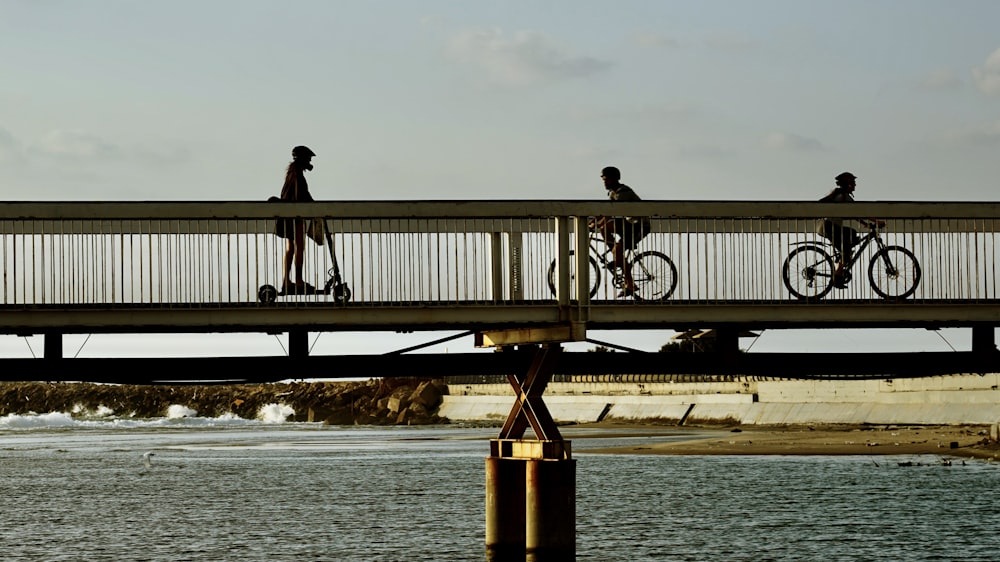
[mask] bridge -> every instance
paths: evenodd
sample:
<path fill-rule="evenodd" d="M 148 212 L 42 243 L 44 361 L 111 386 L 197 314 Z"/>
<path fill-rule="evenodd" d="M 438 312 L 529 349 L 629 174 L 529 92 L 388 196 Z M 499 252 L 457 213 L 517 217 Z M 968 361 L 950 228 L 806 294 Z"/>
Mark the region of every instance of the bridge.
<path fill-rule="evenodd" d="M 714 354 L 616 354 L 611 357 L 564 353 L 559 372 L 724 373 L 845 376 L 907 375 L 917 361 L 922 373 L 995 371 L 995 328 L 1000 322 L 997 231 L 1000 226 L 1000 204 L 988 202 L 873 202 L 848 205 L 810 202 L 684 201 L 338 201 L 307 203 L 223 202 L 0 202 L 0 245 L 3 279 L 0 300 L 0 334 L 44 335 L 45 361 L 100 366 L 93 376 L 114 382 L 117 372 L 143 373 L 142 359 L 64 359 L 61 336 L 76 333 L 182 333 L 245 332 L 288 333 L 290 357 L 198 358 L 198 364 L 246 368 L 248 380 L 267 380 L 294 359 L 329 365 L 335 376 L 352 377 L 397 368 L 411 374 L 487 374 L 505 372 L 505 359 L 477 354 L 308 357 L 308 333 L 341 331 L 428 332 L 459 330 L 476 335 L 477 343 L 506 350 L 529 345 L 587 340 L 591 330 L 713 330 L 723 352 Z M 836 354 L 837 362 L 816 354 L 739 354 L 738 335 L 745 330 L 808 328 L 902 328 L 970 327 L 973 351 L 941 354 Z M 896 261 L 909 249 L 919 268 L 903 264 L 903 275 L 889 275 L 874 242 L 860 254 L 846 289 L 829 289 L 829 260 L 806 264 L 801 253 L 787 259 L 794 249 L 823 243 L 815 224 L 822 218 L 877 217 L 887 222 L 880 238 Z M 648 217 L 652 230 L 637 249 L 636 279 L 657 278 L 634 296 L 622 296 L 611 273 L 599 263 L 603 249 L 592 250 L 587 223 L 599 216 Z M 300 218 L 325 225 L 330 244 L 306 243 L 306 277 L 322 294 L 291 296 L 280 295 L 285 240 L 273 235 L 277 219 Z M 5 374 L 38 367 L 38 360 L 6 358 Z M 350 297 L 338 299 L 332 285 L 334 258 Z M 164 359 L 176 373 L 185 373 L 184 358 Z M 803 281 L 808 267 L 818 276 Z"/>
<path fill-rule="evenodd" d="M 0 380 L 88 380 L 153 384 L 164 370 L 175 380 L 203 381 L 207 372 L 242 382 L 282 379 L 317 367 L 330 376 L 434 376 L 495 374 L 506 376 L 517 398 L 486 458 L 486 559 L 532 559 L 525 554 L 571 559 L 575 551 L 575 461 L 541 397 L 555 374 L 696 373 L 718 375 L 898 377 L 999 370 L 994 330 L 1000 322 L 997 236 L 1000 208 L 996 203 L 869 203 L 737 202 L 403 201 L 385 202 L 250 203 L 246 202 L 0 203 L 0 247 L 3 272 L 0 334 L 44 334 L 43 359 L 1 359 Z M 737 340 L 744 329 L 845 328 L 972 328 L 972 352 L 942 354 L 741 354 Z M 63 358 L 62 336 L 69 333 L 230 332 L 289 333 L 289 357 L 101 360 Z M 309 331 L 463 331 L 503 354 L 408 355 L 311 357 L 308 352 Z M 590 329 L 713 330 L 719 344 L 716 353 L 564 353 L 561 343 L 587 340 Z M 634 295 L 621 294 L 599 243 L 593 248 L 588 225 L 601 216 L 649 218 L 650 230 L 628 265 L 639 287 Z M 862 243 L 847 286 L 831 289 L 833 262 L 815 227 L 821 218 L 877 217 L 887 223 L 874 242 Z M 324 226 L 305 256 L 310 282 L 320 294 L 282 295 L 284 241 L 273 234 L 281 219 L 301 219 Z"/>

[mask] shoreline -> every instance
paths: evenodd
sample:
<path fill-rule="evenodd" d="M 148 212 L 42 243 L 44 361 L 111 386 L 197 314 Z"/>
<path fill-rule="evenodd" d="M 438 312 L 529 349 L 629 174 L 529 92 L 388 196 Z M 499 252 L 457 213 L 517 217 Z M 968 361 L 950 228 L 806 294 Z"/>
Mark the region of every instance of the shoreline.
<path fill-rule="evenodd" d="M 718 428 L 698 426 L 664 429 L 663 437 L 670 440 L 637 446 L 589 449 L 580 452 L 600 454 L 690 455 L 931 455 L 992 460 L 1000 460 L 1000 444 L 990 441 L 990 426 L 929 426 L 907 425 L 903 426 L 858 426 L 756 427 Z M 613 424 L 582 424 L 574 427 L 599 427 L 606 430 L 621 429 L 621 434 L 648 435 L 649 430 L 662 429 L 652 426 L 620 426 Z M 690 438 L 685 438 L 685 430 L 691 430 Z M 715 434 L 706 437 L 707 432 Z"/>

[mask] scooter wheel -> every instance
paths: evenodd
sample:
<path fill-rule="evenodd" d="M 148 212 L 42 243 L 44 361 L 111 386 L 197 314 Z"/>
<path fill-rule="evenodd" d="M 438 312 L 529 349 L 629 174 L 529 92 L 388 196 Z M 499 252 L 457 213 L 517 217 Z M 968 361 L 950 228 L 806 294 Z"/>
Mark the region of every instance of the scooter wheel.
<path fill-rule="evenodd" d="M 270 285 L 264 285 L 259 288 L 257 296 L 260 302 L 269 304 L 275 302 L 278 295 L 278 291 L 274 286 Z"/>

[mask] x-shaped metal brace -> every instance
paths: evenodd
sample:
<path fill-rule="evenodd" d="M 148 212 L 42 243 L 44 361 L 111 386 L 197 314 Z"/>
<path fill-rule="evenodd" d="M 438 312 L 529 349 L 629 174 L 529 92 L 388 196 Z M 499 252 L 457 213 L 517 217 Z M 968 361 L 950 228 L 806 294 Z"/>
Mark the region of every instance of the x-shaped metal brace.
<path fill-rule="evenodd" d="M 557 427 L 542 399 L 542 395 L 551 378 L 562 351 L 561 345 L 544 345 L 536 349 L 530 365 L 525 373 L 507 374 L 508 380 L 517 395 L 517 399 L 500 432 L 499 439 L 522 439 L 529 424 L 538 440 L 558 441 L 562 439 Z"/>

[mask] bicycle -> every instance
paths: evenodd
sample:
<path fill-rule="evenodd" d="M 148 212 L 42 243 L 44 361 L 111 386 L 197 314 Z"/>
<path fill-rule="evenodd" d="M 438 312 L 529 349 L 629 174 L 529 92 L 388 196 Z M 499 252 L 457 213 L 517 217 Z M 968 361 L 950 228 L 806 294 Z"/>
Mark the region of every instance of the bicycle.
<path fill-rule="evenodd" d="M 676 266 L 667 255 L 657 251 L 644 251 L 638 254 L 633 250 L 625 250 L 625 264 L 632 272 L 635 289 L 631 295 L 635 300 L 656 302 L 668 300 L 675 290 L 678 280 Z M 590 233 L 590 297 L 597 296 L 602 277 L 601 268 L 611 274 L 613 286 L 619 289 L 624 288 L 624 272 L 614 264 L 612 247 L 604 238 L 594 233 Z M 548 271 L 548 284 L 552 294 L 556 295 L 556 279 L 557 261 L 553 259 Z M 571 259 L 575 252 L 571 250 L 569 254 Z M 576 279 L 572 274 L 570 279 Z"/>
<path fill-rule="evenodd" d="M 903 300 L 914 293 L 921 279 L 921 268 L 913 252 L 902 246 L 885 244 L 879 232 L 885 225 L 880 221 L 861 221 L 868 231 L 850 253 L 844 263 L 843 278 L 839 287 L 844 289 L 851 278 L 851 270 L 867 247 L 874 243 L 877 248 L 868 265 L 868 276 L 871 287 L 881 297 L 888 300 Z M 840 260 L 840 250 L 829 241 L 808 241 L 793 244 L 800 246 L 789 253 L 784 262 L 782 272 L 784 284 L 791 294 L 802 300 L 818 300 L 827 295 L 834 285 L 835 264 Z M 832 248 L 832 255 L 827 249 Z"/>

